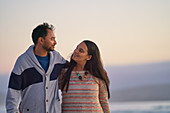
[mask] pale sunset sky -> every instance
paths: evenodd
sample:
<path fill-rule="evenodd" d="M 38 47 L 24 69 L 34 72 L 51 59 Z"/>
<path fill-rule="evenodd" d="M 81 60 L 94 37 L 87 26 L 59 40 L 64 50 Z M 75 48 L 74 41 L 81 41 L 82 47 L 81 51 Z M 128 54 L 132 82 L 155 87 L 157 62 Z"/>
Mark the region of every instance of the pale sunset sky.
<path fill-rule="evenodd" d="M 70 55 L 77 45 L 82 41 L 86 39 L 94 41 L 98 46 L 100 50 L 104 66 L 111 65 L 124 65 L 146 63 L 155 62 L 170 61 L 170 0 L 0 0 L 0 51 L 1 52 L 0 59 L 0 73 L 9 73 L 12 69 L 18 56 L 25 52 L 28 47 L 33 44 L 31 37 L 32 30 L 38 25 L 47 22 L 55 26 L 55 34 L 57 42 L 56 49 L 64 58 L 68 59 Z"/>

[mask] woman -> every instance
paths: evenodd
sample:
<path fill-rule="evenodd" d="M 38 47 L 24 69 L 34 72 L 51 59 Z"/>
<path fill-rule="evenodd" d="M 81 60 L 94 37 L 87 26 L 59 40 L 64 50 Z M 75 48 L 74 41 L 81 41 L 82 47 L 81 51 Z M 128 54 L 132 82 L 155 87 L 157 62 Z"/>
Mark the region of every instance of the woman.
<path fill-rule="evenodd" d="M 63 70 L 61 75 L 59 77 L 59 88 L 61 89 L 62 93 L 62 113 L 84 113 L 88 112 L 93 113 L 110 113 L 108 98 L 110 98 L 109 85 L 109 79 L 106 72 L 103 67 L 100 56 L 100 54 L 99 50 L 97 46 L 94 42 L 87 40 L 85 40 L 79 44 L 72 55 L 70 63 L 68 64 L 66 69 Z"/>

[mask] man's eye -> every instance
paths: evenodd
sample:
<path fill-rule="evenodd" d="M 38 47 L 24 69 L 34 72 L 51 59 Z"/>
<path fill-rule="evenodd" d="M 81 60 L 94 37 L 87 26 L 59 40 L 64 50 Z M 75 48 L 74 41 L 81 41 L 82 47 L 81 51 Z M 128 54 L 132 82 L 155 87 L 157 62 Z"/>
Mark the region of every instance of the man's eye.
<path fill-rule="evenodd" d="M 56 38 L 51 38 L 52 41 L 56 40 L 54 39 Z"/>

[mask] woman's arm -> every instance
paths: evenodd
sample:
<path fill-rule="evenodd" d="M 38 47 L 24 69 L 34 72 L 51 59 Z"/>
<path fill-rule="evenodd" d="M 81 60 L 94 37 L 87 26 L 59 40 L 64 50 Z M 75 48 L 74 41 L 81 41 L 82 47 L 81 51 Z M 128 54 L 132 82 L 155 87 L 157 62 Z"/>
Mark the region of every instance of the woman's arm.
<path fill-rule="evenodd" d="M 62 87 L 62 85 L 64 81 L 64 77 L 63 77 L 66 71 L 67 70 L 63 68 L 61 72 L 61 74 L 59 74 L 58 79 L 58 86 L 60 90 Z"/>
<path fill-rule="evenodd" d="M 108 96 L 106 85 L 104 81 L 103 80 L 99 80 L 99 100 L 101 105 L 104 112 L 105 113 L 110 113 L 109 105 Z"/>

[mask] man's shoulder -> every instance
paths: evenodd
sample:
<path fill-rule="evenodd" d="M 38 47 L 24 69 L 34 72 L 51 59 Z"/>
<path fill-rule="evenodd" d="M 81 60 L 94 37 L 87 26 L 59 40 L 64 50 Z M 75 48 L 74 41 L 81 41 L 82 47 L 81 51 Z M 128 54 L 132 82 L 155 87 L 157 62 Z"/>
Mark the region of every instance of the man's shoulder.
<path fill-rule="evenodd" d="M 33 45 L 31 45 L 27 50 L 18 56 L 17 60 L 24 60 L 26 56 L 26 54 L 30 54 L 28 52 Z"/>
<path fill-rule="evenodd" d="M 57 51 L 53 50 L 55 51 L 52 51 L 53 56 L 52 54 L 53 57 L 51 58 L 55 61 L 54 62 L 66 63 L 66 61 L 64 57 Z"/>
<path fill-rule="evenodd" d="M 26 53 L 25 52 L 23 53 L 22 54 L 18 56 L 17 61 L 21 61 L 24 60 L 26 55 L 25 56 Z"/>
<path fill-rule="evenodd" d="M 58 51 L 54 50 L 53 52 L 52 50 L 52 54 L 55 56 L 53 57 L 63 57 Z"/>
<path fill-rule="evenodd" d="M 56 55 L 60 55 L 61 54 L 57 51 L 55 50 L 51 52 L 53 53 L 52 54 Z"/>

